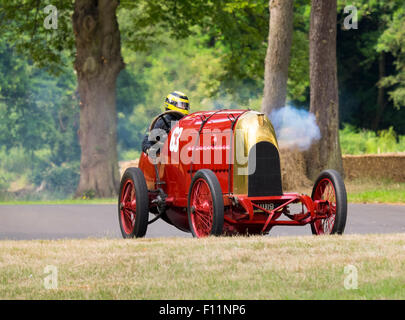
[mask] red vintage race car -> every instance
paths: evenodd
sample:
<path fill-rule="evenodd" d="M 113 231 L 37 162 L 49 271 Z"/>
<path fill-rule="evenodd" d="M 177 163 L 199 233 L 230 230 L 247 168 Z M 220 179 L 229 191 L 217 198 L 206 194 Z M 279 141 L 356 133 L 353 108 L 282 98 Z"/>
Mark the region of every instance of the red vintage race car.
<path fill-rule="evenodd" d="M 191 232 L 194 237 L 204 237 L 212 235 L 255 234 L 267 234 L 273 226 L 279 225 L 300 226 L 310 224 L 313 234 L 342 234 L 345 228 L 347 212 L 347 200 L 345 186 L 339 173 L 333 170 L 323 171 L 315 182 L 311 196 L 295 193 L 283 193 L 281 176 L 279 150 L 275 132 L 270 120 L 264 114 L 249 110 L 219 110 L 215 111 L 197 112 L 184 117 L 173 126 L 164 142 L 157 142 L 155 151 L 148 154 L 142 153 L 137 167 L 128 168 L 122 176 L 118 202 L 118 212 L 121 231 L 124 238 L 139 237 L 145 236 L 148 225 L 160 218 L 186 232 Z M 149 213 L 156 215 L 149 221 Z"/>

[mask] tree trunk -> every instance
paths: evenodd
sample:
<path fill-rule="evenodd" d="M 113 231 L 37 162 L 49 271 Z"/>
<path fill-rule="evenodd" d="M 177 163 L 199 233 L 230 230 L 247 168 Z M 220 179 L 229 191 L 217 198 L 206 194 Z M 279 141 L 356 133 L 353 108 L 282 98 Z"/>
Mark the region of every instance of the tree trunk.
<path fill-rule="evenodd" d="M 288 67 L 289 66 L 293 27 L 293 0 L 269 0 L 270 17 L 268 45 L 265 63 L 265 73 L 264 94 L 261 111 L 269 115 L 272 110 L 285 106 L 287 91 Z"/>
<path fill-rule="evenodd" d="M 381 120 L 381 118 L 386 106 L 385 92 L 384 87 L 380 86 L 377 83 L 378 87 L 377 108 L 375 117 L 372 126 L 373 131 L 377 131 Z M 385 77 L 386 73 L 385 53 L 382 51 L 379 55 L 379 80 L 383 79 Z"/>
<path fill-rule="evenodd" d="M 125 67 L 121 56 L 120 35 L 116 15 L 116 11 L 119 1 L 115 0 L 76 0 L 74 8 L 73 25 L 77 50 L 75 64 L 78 81 L 78 89 L 80 97 L 80 124 L 79 137 L 81 148 L 80 182 L 75 195 L 80 196 L 87 192 L 94 192 L 95 197 L 108 197 L 115 196 L 118 190 L 119 178 L 117 148 L 117 120 L 115 92 L 117 75 Z"/>
<path fill-rule="evenodd" d="M 337 23 L 337 0 L 312 0 L 310 27 L 310 111 L 315 114 L 316 118 L 321 134 L 321 138 L 318 142 L 314 143 L 306 154 L 307 172 L 309 178 L 313 180 L 324 169 L 334 169 L 343 174 L 343 169 L 340 145 L 339 140 L 339 110 L 338 91 L 336 49 Z"/>
<path fill-rule="evenodd" d="M 265 62 L 265 78 L 263 99 L 261 111 L 269 116 L 272 111 L 284 107 L 286 102 L 288 73 L 292 40 L 293 28 L 293 0 L 270 0 L 269 5 L 270 15 L 268 45 Z M 306 174 L 305 162 L 302 153 L 297 149 L 293 150 L 284 148 L 280 144 L 280 159 L 282 175 L 283 191 L 295 191 L 300 188 L 308 186 L 308 180 Z"/>

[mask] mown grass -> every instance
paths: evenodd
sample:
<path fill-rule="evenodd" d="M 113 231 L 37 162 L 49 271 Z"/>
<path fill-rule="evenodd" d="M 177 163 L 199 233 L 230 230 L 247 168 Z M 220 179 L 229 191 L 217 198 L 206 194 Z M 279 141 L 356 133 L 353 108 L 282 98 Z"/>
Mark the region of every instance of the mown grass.
<path fill-rule="evenodd" d="M 405 234 L 392 235 L 349 235 L 341 236 L 272 238 L 268 237 L 189 239 L 95 240 L 23 241 L 0 241 L 0 299 L 7 299 L 405 299 Z M 46 290 L 44 286 L 44 269 L 48 264 L 58 267 L 58 288 Z M 347 265 L 355 265 L 358 273 L 357 289 L 345 290 L 344 282 L 347 275 L 344 270 Z"/>
<path fill-rule="evenodd" d="M 378 190 L 366 191 L 358 193 L 350 194 L 348 196 L 348 201 L 355 203 L 380 203 L 401 204 L 405 204 L 405 187 L 401 188 L 403 189 L 397 190 Z"/>
<path fill-rule="evenodd" d="M 388 180 L 379 180 L 379 181 L 371 179 L 357 179 L 355 180 L 345 180 L 345 185 L 347 193 L 347 198 L 349 203 L 363 203 L 365 204 L 370 203 L 393 204 L 405 204 L 405 182 L 395 182 Z M 291 192 L 297 192 L 309 195 L 311 195 L 312 190 L 311 186 L 306 188 L 302 188 L 298 190 L 291 190 Z"/>
<path fill-rule="evenodd" d="M 358 203 L 378 203 L 405 204 L 405 183 L 394 182 L 387 180 L 374 181 L 366 180 L 356 180 L 352 181 L 345 181 L 347 192 L 349 202 Z"/>

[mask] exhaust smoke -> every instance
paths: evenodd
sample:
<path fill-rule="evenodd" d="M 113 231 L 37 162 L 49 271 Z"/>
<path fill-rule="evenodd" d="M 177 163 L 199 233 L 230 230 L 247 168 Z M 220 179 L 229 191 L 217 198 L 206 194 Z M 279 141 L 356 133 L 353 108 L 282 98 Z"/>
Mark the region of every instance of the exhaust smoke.
<path fill-rule="evenodd" d="M 319 140 L 321 136 L 319 128 L 316 123 L 316 119 L 314 114 L 302 109 L 298 109 L 290 106 L 285 107 L 272 111 L 269 117 L 275 129 L 280 149 L 297 149 L 300 151 L 307 151 L 313 142 Z"/>

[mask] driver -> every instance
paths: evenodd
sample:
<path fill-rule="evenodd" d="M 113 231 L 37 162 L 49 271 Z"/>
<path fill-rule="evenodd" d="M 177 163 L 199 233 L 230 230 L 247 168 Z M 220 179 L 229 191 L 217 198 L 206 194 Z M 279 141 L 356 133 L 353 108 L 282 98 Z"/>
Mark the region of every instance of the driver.
<path fill-rule="evenodd" d="M 165 112 L 156 117 L 152 122 L 148 133 L 146 134 L 142 143 L 142 151 L 148 154 L 151 147 L 158 141 L 160 141 L 160 137 L 156 137 L 156 139 L 149 139 L 150 133 L 153 129 L 162 129 L 168 134 L 170 130 L 173 123 L 179 120 L 186 115 L 189 114 L 189 100 L 187 96 L 183 93 L 178 91 L 174 91 L 167 96 L 165 100 Z"/>

